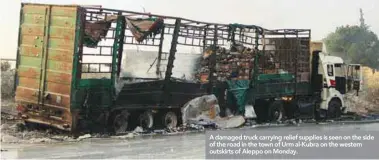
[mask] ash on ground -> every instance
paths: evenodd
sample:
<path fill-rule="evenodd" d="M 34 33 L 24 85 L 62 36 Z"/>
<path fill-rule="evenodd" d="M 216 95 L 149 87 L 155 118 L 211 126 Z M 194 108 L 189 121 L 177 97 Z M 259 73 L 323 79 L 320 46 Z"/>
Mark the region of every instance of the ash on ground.
<path fill-rule="evenodd" d="M 74 141 L 76 140 L 66 134 L 58 133 L 51 129 L 32 129 L 28 128 L 25 124 L 18 120 L 12 115 L 2 114 L 1 117 L 1 143 L 49 143 L 67 141 Z"/>

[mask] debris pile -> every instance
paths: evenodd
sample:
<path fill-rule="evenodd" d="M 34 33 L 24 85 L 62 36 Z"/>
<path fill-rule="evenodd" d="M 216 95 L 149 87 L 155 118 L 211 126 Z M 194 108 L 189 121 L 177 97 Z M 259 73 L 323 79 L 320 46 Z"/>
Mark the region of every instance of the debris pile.
<path fill-rule="evenodd" d="M 216 47 L 214 51 L 213 46 L 206 49 L 203 55 L 203 58 L 201 62 L 201 69 L 198 75 L 199 80 L 204 83 L 208 82 L 208 77 L 211 69 L 212 59 L 212 55 L 216 54 L 215 61 L 215 71 L 214 75 L 218 81 L 224 81 L 232 79 L 233 80 L 248 80 L 250 76 L 252 70 L 254 58 L 256 50 L 239 45 L 234 45 L 229 49 L 220 47 Z M 213 52 L 216 51 L 216 53 Z"/>
<path fill-rule="evenodd" d="M 55 133 L 51 130 L 30 130 L 26 128 L 24 124 L 20 123 L 11 124 L 9 123 L 5 123 L 1 125 L 1 142 L 4 143 L 49 143 L 65 141 L 76 141 L 73 138 L 65 134 L 61 134 Z"/>
<path fill-rule="evenodd" d="M 363 91 L 359 92 L 359 96 L 356 96 L 356 93 L 349 93 L 346 97 L 346 105 L 347 105 L 351 108 L 351 112 L 355 112 L 359 115 L 378 114 L 379 112 L 379 81 L 379 74 L 375 73 L 373 75 L 372 69 L 368 67 L 362 67 L 363 81 Z"/>
<path fill-rule="evenodd" d="M 196 129 L 201 130 L 205 127 L 220 128 L 224 129 L 229 128 L 235 128 L 241 126 L 245 123 L 245 118 L 242 116 L 235 116 L 223 117 L 219 117 L 220 109 L 217 103 L 217 98 L 213 95 L 206 95 L 204 96 L 195 98 L 184 105 L 182 109 L 182 115 L 183 125 L 189 127 L 187 128 L 192 128 Z"/>

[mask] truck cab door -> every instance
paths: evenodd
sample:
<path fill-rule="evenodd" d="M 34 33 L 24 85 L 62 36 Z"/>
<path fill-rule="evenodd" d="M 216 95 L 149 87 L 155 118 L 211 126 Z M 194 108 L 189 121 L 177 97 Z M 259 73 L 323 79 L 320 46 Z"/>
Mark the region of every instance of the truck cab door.
<path fill-rule="evenodd" d="M 341 63 L 337 63 L 335 64 L 334 64 L 335 88 L 338 91 L 342 94 L 346 94 L 347 90 L 347 85 L 346 70 L 346 65 Z"/>
<path fill-rule="evenodd" d="M 348 64 L 347 77 L 347 85 L 348 91 L 352 91 L 353 90 L 357 91 L 357 94 L 360 91 L 362 91 L 363 83 L 362 74 L 361 65 L 354 64 L 350 64 L 349 66 Z"/>

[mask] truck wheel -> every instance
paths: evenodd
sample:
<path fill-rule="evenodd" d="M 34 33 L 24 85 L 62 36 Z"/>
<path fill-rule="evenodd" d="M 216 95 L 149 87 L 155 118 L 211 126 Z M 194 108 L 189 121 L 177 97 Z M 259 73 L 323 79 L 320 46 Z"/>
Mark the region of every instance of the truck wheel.
<path fill-rule="evenodd" d="M 127 130 L 128 126 L 128 122 L 129 116 L 128 112 L 124 111 L 120 113 L 115 116 L 113 120 L 113 124 L 112 127 L 115 134 L 125 133 Z"/>
<path fill-rule="evenodd" d="M 322 109 L 316 108 L 315 109 L 314 113 L 316 121 L 322 121 L 326 120 L 327 116 L 326 118 L 326 111 Z"/>
<path fill-rule="evenodd" d="M 176 127 L 178 123 L 178 119 L 176 114 L 173 112 L 169 112 L 171 111 L 167 112 L 166 112 L 164 116 L 163 123 L 166 128 L 174 128 Z"/>
<path fill-rule="evenodd" d="M 329 102 L 327 113 L 327 118 L 339 118 L 341 115 L 341 103 L 337 100 L 333 100 Z"/>
<path fill-rule="evenodd" d="M 268 118 L 269 116 L 269 121 L 274 122 L 280 121 L 284 120 L 285 115 L 284 113 L 283 102 L 279 100 L 272 102 L 269 108 L 269 113 Z"/>
<path fill-rule="evenodd" d="M 267 106 L 269 105 L 268 101 L 260 99 L 258 100 L 256 100 L 254 105 L 253 106 L 255 112 L 257 116 L 256 122 L 258 123 L 262 123 L 267 122 L 268 118 L 267 116 L 269 115 L 268 112 L 268 108 Z"/>
<path fill-rule="evenodd" d="M 143 112 L 140 116 L 139 119 L 139 123 L 142 128 L 145 129 L 151 129 L 153 126 L 153 122 L 154 120 L 152 112 L 148 111 L 145 111 L 147 112 Z"/>

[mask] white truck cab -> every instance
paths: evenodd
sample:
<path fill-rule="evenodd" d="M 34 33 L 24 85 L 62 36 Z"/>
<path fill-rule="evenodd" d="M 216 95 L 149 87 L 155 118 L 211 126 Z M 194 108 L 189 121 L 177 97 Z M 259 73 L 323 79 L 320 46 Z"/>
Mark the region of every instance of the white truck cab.
<path fill-rule="evenodd" d="M 353 83 L 357 84 L 357 82 L 362 86 L 362 75 L 360 69 L 360 65 L 356 64 L 350 65 L 345 64 L 342 58 L 328 55 L 325 53 L 319 52 L 319 65 L 318 74 L 322 76 L 323 81 L 323 85 L 321 93 L 321 100 L 320 109 L 326 111 L 326 116 L 332 118 L 340 117 L 341 113 L 345 113 L 350 109 L 345 105 L 344 98 L 347 92 L 352 91 L 349 87 Z M 351 88 L 359 91 L 363 87 L 359 86 L 355 86 Z"/>

